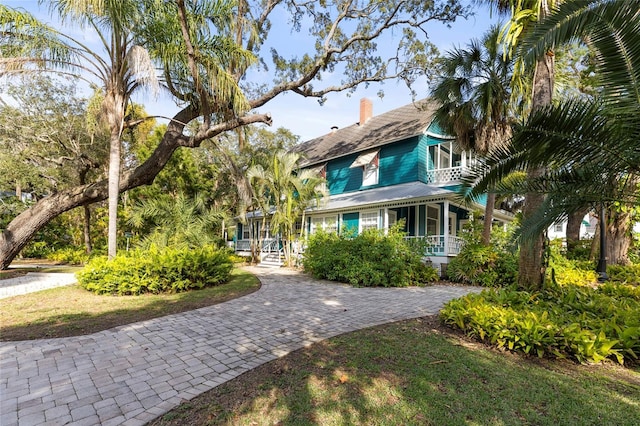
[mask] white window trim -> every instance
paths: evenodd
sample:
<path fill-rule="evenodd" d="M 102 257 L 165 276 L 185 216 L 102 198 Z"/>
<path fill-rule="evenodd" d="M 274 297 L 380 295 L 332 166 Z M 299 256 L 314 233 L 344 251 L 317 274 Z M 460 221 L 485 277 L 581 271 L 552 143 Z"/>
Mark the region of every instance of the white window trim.
<path fill-rule="evenodd" d="M 377 185 L 379 182 L 379 166 L 372 163 L 363 166 L 363 171 L 362 186 L 368 186 Z"/>
<path fill-rule="evenodd" d="M 376 228 L 374 229 L 379 229 L 380 225 L 380 218 L 379 211 L 377 210 L 368 210 L 366 211 L 361 211 L 359 214 L 358 229 L 358 233 L 362 233 L 364 229 L 369 229 L 369 227 L 363 229 L 363 220 L 365 215 L 375 214 L 376 218 Z"/>

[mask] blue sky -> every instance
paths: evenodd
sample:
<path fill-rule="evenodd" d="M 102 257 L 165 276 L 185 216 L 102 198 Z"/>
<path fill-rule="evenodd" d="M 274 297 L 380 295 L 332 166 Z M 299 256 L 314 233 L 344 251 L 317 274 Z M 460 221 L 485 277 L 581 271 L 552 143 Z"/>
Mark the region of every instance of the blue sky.
<path fill-rule="evenodd" d="M 403 82 L 389 81 L 382 85 L 373 84 L 366 88 L 362 87 L 352 94 L 340 93 L 329 94 L 323 106 L 319 105 L 316 99 L 303 97 L 290 93 L 279 96 L 260 109 L 261 112 L 270 112 L 273 117 L 273 128 L 284 127 L 299 135 L 303 141 L 320 136 L 328 132 L 332 126 L 345 127 L 356 123 L 359 119 L 359 105 L 361 97 L 369 97 L 373 102 L 374 115 L 382 113 L 407 104 L 411 102 L 411 95 Z M 443 53 L 455 46 L 463 46 L 472 38 L 481 37 L 491 24 L 497 22 L 495 15 L 491 18 L 487 7 L 475 6 L 475 15 L 465 20 L 460 19 L 449 27 L 440 23 L 433 22 L 428 29 L 429 38 Z M 140 94 L 134 100 L 145 105 L 146 110 L 152 115 L 173 116 L 179 108 L 168 98 L 153 99 L 150 95 Z M 43 20 L 50 21 L 46 7 L 39 7 L 37 0 L 3 0 L 3 3 L 11 7 L 22 7 Z M 274 23 L 274 29 L 278 30 L 279 35 L 274 38 L 274 43 L 281 45 L 281 38 L 288 38 L 284 41 L 291 45 L 290 51 L 295 51 L 295 46 L 299 41 L 299 35 L 286 30 L 286 22 Z M 425 83 L 418 82 L 414 87 L 419 99 L 428 96 L 428 88 Z M 269 80 L 269 75 L 257 75 L 253 78 Z M 377 95 L 381 88 L 385 94 L 381 100 Z"/>

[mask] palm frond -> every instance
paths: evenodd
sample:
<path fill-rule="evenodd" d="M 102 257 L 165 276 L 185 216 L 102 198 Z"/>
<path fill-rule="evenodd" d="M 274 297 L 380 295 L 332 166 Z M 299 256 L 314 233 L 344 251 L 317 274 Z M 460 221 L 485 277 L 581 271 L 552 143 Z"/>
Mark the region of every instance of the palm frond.
<path fill-rule="evenodd" d="M 636 104 L 640 103 L 640 0 L 593 0 L 589 1 L 566 1 L 557 8 L 554 13 L 531 31 L 521 46 L 521 54 L 528 63 L 533 63 L 536 57 L 547 53 L 549 46 L 556 46 L 578 40 L 584 40 L 597 51 L 597 70 L 602 76 L 602 84 L 608 97 L 631 97 Z"/>

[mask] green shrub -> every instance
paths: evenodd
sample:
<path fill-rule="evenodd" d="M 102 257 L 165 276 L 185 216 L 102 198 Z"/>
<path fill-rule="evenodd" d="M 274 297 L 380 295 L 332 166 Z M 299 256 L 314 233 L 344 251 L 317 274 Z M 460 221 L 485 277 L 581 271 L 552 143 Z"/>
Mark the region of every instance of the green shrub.
<path fill-rule="evenodd" d="M 453 281 L 467 284 L 478 285 L 488 287 L 497 287 L 508 286 L 512 284 L 517 280 L 518 262 L 516 254 L 512 252 L 499 252 L 492 246 L 486 246 L 476 243 L 474 244 L 465 244 L 458 256 L 451 260 L 448 266 L 447 271 L 448 278 Z"/>
<path fill-rule="evenodd" d="M 633 285 L 640 286 L 640 264 L 633 264 L 624 266 L 620 265 L 608 265 L 607 270 L 607 274 L 610 281 L 615 282 L 629 284 Z"/>
<path fill-rule="evenodd" d="M 73 247 L 68 247 L 64 248 L 58 249 L 47 254 L 46 258 L 54 261 L 59 262 L 75 265 L 79 265 L 86 264 L 88 261 L 90 256 L 87 254 L 85 249 Z"/>
<path fill-rule="evenodd" d="M 29 259 L 43 259 L 50 255 L 53 250 L 51 246 L 45 241 L 32 241 L 23 248 L 20 253 L 21 257 Z"/>
<path fill-rule="evenodd" d="M 387 236 L 378 230 L 367 230 L 354 238 L 350 238 L 332 233 L 317 232 L 310 237 L 303 259 L 304 269 L 315 277 L 325 279 L 349 283 L 353 285 L 366 287 L 371 286 L 396 287 L 425 284 L 439 279 L 436 269 L 422 263 L 422 250 L 414 243 L 407 243 L 397 227 L 389 230 Z"/>
<path fill-rule="evenodd" d="M 459 254 L 451 260 L 447 268 L 447 276 L 451 281 L 488 287 L 499 287 L 508 286 L 516 282 L 518 270 L 517 245 L 514 238 L 515 223 L 506 229 L 499 226 L 493 227 L 489 246 L 481 245 L 481 238 L 483 223 L 474 216 L 465 226 L 461 234 L 464 244 Z"/>
<path fill-rule="evenodd" d="M 447 303 L 440 314 L 444 323 L 460 328 L 469 335 L 497 346 L 539 356 L 571 357 L 580 362 L 599 362 L 606 358 L 614 359 L 621 363 L 625 360 L 637 360 L 640 353 L 640 291 L 637 287 L 622 285 L 607 284 L 595 289 L 575 286 L 556 286 L 538 293 L 519 291 L 513 288 L 485 290 L 480 295 L 470 295 Z"/>
<path fill-rule="evenodd" d="M 134 250 L 108 261 L 105 257 L 98 257 L 93 259 L 77 274 L 80 285 L 90 291 L 101 294 L 135 295 L 145 293 L 172 293 L 218 285 L 226 282 L 233 267 L 229 251 L 225 249 L 219 250 L 211 246 L 207 246 L 196 249 L 184 249 L 170 248 L 142 250 Z"/>

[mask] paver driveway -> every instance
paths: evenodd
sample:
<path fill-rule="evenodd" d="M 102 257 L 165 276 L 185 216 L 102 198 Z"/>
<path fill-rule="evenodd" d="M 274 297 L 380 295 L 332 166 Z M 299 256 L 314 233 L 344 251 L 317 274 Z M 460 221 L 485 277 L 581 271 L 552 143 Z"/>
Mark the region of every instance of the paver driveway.
<path fill-rule="evenodd" d="M 367 289 L 314 280 L 294 271 L 252 268 L 264 285 L 253 294 L 218 305 L 128 325 L 85 336 L 17 342 L 0 343 L 0 379 L 1 409 L 0 426 L 49 424 L 102 425 L 141 425 L 168 411 L 181 403 L 253 368 L 311 343 L 346 332 L 389 322 L 437 313 L 447 300 L 478 290 L 464 287 L 439 286 L 403 289 Z"/>

